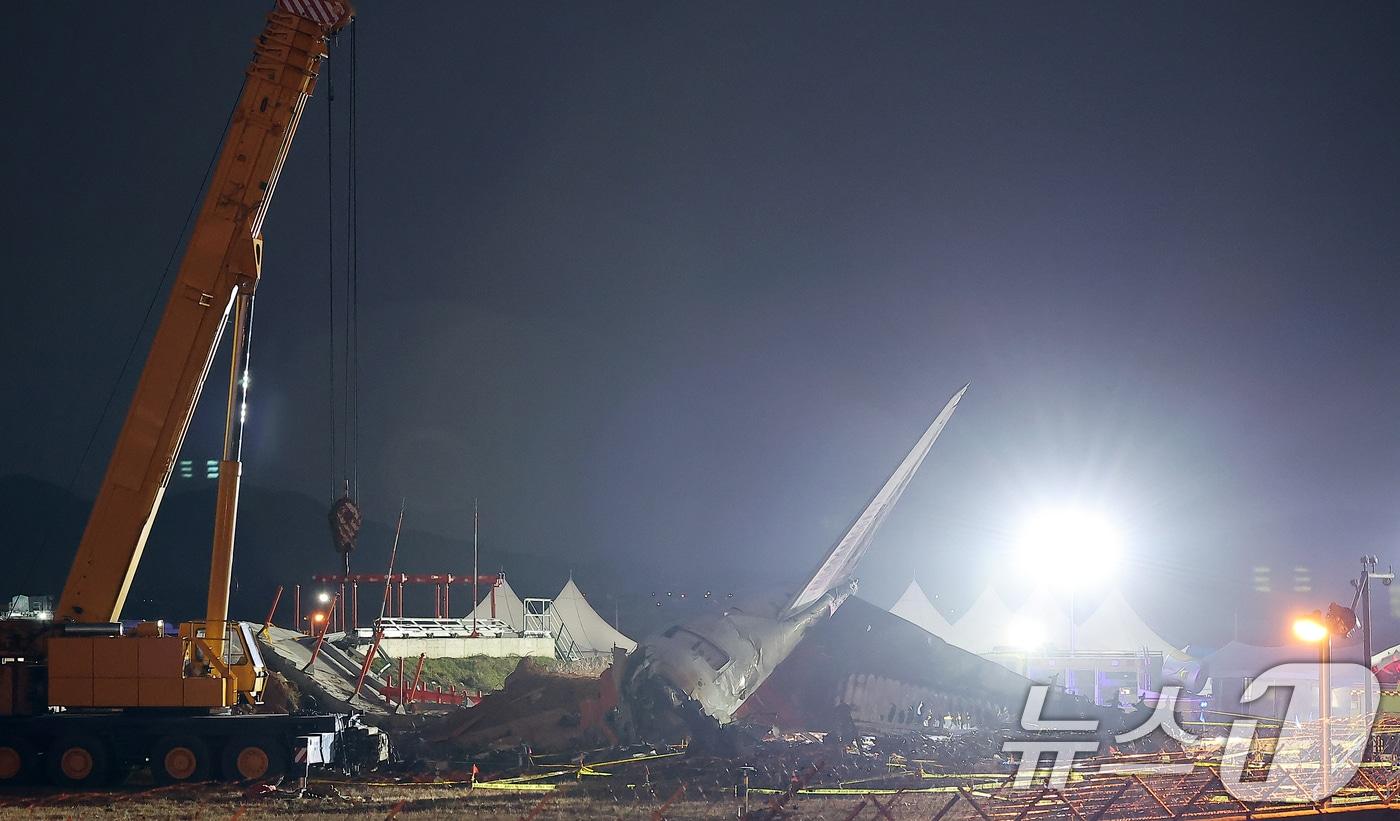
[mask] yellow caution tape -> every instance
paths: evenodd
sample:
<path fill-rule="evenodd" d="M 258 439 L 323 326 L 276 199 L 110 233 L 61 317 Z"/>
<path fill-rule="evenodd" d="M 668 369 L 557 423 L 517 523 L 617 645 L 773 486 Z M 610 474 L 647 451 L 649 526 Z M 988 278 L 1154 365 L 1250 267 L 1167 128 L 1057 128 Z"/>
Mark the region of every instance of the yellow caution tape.
<path fill-rule="evenodd" d="M 482 789 L 521 792 L 549 792 L 557 789 L 559 785 L 553 784 L 521 783 L 503 783 L 499 780 L 489 782 L 476 782 L 474 789 Z"/>

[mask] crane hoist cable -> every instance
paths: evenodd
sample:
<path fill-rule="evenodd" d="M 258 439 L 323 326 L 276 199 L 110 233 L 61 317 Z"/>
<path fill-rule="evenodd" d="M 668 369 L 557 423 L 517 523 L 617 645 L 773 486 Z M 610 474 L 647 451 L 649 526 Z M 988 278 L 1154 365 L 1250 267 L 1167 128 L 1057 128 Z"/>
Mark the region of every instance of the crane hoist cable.
<path fill-rule="evenodd" d="M 329 500 L 334 504 L 338 491 L 339 455 L 337 434 L 336 365 L 335 252 L 334 134 L 334 117 L 335 85 L 331 72 L 327 71 L 325 75 L 327 88 L 326 123 L 326 195 L 327 221 L 326 225 L 327 251 L 327 290 L 326 295 L 328 311 L 328 418 L 330 434 L 329 467 Z M 338 48 L 338 32 L 332 36 L 333 48 Z"/>
<path fill-rule="evenodd" d="M 347 123 L 345 146 L 345 256 L 342 273 L 341 294 L 343 316 L 340 334 L 336 332 L 336 247 L 335 127 L 336 119 L 333 86 L 327 104 L 328 278 L 330 383 L 331 459 L 331 505 L 329 516 L 333 546 L 342 555 L 345 572 L 349 574 L 349 557 L 354 548 L 362 520 L 358 499 L 359 416 L 357 190 L 357 27 L 352 23 L 349 27 L 349 55 Z M 338 342 L 343 365 L 338 386 L 336 381 L 337 349 Z M 338 387 L 343 406 L 337 409 Z"/>
<path fill-rule="evenodd" d="M 348 316 L 347 339 L 347 421 L 350 456 L 348 460 L 347 477 L 350 483 L 352 497 L 359 498 L 358 472 L 360 451 L 359 410 L 359 385 L 358 274 L 358 178 L 357 147 L 358 140 L 357 107 L 357 27 L 351 25 L 349 33 L 350 42 L 349 101 L 348 110 L 349 126 L 347 138 L 347 267 L 347 306 Z"/>

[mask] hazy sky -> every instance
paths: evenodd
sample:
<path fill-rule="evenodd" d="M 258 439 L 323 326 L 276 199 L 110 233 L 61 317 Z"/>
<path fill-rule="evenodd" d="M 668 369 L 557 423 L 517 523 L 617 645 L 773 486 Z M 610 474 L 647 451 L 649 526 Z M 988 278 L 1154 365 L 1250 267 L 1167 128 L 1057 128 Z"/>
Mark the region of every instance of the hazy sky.
<path fill-rule="evenodd" d="M 1391 559 L 1397 538 L 1400 258 L 1400 8 L 1391 3 L 358 3 L 362 499 L 369 516 L 388 519 L 404 496 L 421 528 L 463 533 L 476 495 L 497 542 L 580 565 L 607 556 L 658 587 L 804 575 L 959 385 L 974 385 L 863 569 L 870 594 L 891 599 L 914 573 L 953 610 L 998 572 L 1021 520 L 1039 505 L 1071 503 L 1105 509 L 1128 535 L 1124 585 L 1150 612 L 1191 614 L 1190 624 L 1341 597 L 1361 551 Z M 146 4 L 31 3 L 12 6 L 0 155 L 5 163 L 7 401 L 0 403 L 0 469 L 68 485 L 173 246 L 235 96 L 265 2 L 182 7 Z M 270 212 L 255 329 L 247 481 L 330 500 L 325 83 L 309 107 Z M 75 489 L 92 493 L 135 375 L 124 381 Z M 1275 588 L 1291 591 L 1294 566 L 1310 567 L 1314 593 L 1268 599 L 1248 594 L 1253 566 L 1270 566 Z M 207 402 L 185 454 L 216 458 L 217 401 Z M 345 36 L 328 67 L 344 115 L 348 88 Z"/>

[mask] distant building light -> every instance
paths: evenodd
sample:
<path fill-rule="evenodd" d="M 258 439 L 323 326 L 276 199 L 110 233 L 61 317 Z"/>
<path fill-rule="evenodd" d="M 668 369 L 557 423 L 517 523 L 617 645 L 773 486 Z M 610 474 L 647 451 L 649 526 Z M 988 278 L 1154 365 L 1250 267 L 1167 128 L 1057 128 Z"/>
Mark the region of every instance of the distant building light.
<path fill-rule="evenodd" d="M 217 479 L 219 476 L 219 461 L 210 459 L 206 461 L 206 479 Z"/>
<path fill-rule="evenodd" d="M 191 479 L 193 476 L 193 471 L 192 460 L 185 459 L 178 462 L 180 477 L 184 479 Z"/>

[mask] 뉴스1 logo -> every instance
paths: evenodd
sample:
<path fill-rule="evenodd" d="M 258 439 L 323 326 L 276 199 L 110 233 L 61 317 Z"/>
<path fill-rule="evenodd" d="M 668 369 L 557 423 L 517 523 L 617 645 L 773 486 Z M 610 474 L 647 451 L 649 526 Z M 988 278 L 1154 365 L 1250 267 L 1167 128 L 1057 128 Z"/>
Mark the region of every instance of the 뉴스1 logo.
<path fill-rule="evenodd" d="M 1291 691 L 1265 778 L 1245 780 L 1246 767 L 1261 719 L 1254 718 L 1233 719 L 1219 759 L 1221 779 L 1229 795 L 1246 802 L 1312 803 L 1334 795 L 1354 777 L 1363 758 L 1378 706 L 1379 685 L 1374 673 L 1363 665 L 1346 663 L 1288 663 L 1271 668 L 1251 682 L 1240 699 L 1243 704 L 1253 703 L 1274 687 Z M 1048 733 L 1096 733 L 1100 727 L 1097 719 L 1057 720 L 1042 717 L 1050 687 L 1045 685 L 1032 685 L 1019 723 L 1029 737 L 1005 741 L 1002 750 L 1021 754 L 1014 782 L 1016 788 L 1030 787 L 1042 755 L 1054 756 L 1047 786 L 1063 790 L 1077 753 L 1099 754 L 1102 741 L 1043 737 Z M 1178 724 L 1175 711 L 1181 687 L 1164 686 L 1152 713 L 1140 726 L 1114 736 L 1116 742 L 1129 744 L 1158 730 L 1186 746 L 1201 741 Z M 1103 763 L 1097 772 L 1118 775 L 1187 774 L 1196 766 L 1193 762 L 1153 763 L 1129 761 Z M 1307 720 L 1322 707 L 1319 701 L 1299 696 L 1300 692 L 1318 692 L 1321 681 L 1331 695 L 1327 721 Z"/>

